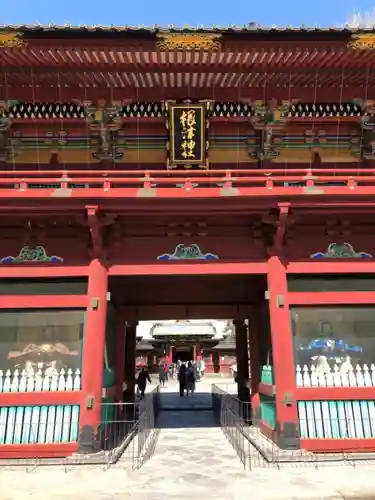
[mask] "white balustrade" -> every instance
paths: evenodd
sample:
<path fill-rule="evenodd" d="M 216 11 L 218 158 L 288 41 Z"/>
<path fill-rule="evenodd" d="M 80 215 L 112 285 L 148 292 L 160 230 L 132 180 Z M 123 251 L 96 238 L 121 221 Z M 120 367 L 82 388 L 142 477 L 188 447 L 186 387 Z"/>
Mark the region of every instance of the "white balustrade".
<path fill-rule="evenodd" d="M 349 360 L 347 360 L 339 366 L 335 364 L 331 367 L 326 363 L 318 364 L 309 366 L 305 365 L 304 366 L 296 365 L 296 383 L 297 387 L 375 387 L 375 364 L 371 364 L 370 369 L 367 364 L 352 366 Z"/>
<path fill-rule="evenodd" d="M 26 392 L 77 391 L 81 390 L 81 373 L 78 368 L 74 373 L 72 369 L 64 370 L 63 368 L 58 372 L 56 369 L 52 370 L 48 368 L 43 372 L 42 368 L 40 365 L 36 373 L 29 367 L 21 371 L 17 368 L 13 370 L 0 370 L 0 393 L 15 392 L 22 393 Z"/>

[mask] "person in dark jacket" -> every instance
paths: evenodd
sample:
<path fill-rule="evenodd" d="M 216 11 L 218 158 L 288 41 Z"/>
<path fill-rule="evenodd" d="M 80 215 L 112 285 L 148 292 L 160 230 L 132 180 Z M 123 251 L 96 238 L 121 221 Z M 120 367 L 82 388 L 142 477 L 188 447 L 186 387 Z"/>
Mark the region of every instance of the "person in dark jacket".
<path fill-rule="evenodd" d="M 194 365 L 190 362 L 189 361 L 187 368 L 186 373 L 186 377 L 185 388 L 188 396 L 189 395 L 189 391 L 193 396 L 195 391 L 196 375 L 196 370 Z"/>
<path fill-rule="evenodd" d="M 143 367 L 140 372 L 137 379 L 137 384 L 139 389 L 140 395 L 140 399 L 143 399 L 145 393 L 147 382 L 151 383 L 149 372 Z"/>
<path fill-rule="evenodd" d="M 159 365 L 159 384 L 163 387 L 165 387 L 166 380 L 165 369 L 164 365 L 165 364 L 161 363 Z"/>
<path fill-rule="evenodd" d="M 183 397 L 186 383 L 186 366 L 183 362 L 183 364 L 181 364 L 178 374 L 179 388 L 180 397 Z"/>

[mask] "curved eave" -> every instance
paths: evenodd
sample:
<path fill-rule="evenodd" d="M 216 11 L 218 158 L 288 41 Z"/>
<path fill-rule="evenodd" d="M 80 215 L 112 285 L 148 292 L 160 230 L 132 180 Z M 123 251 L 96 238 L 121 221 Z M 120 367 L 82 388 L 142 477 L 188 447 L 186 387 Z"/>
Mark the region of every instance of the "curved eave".
<path fill-rule="evenodd" d="M 217 25 L 193 27 L 194 26 L 180 27 L 172 25 L 163 27 L 155 25 L 151 27 L 141 25 L 135 26 L 124 25 L 120 26 L 111 25 L 107 26 L 101 25 L 73 25 L 69 24 L 59 25 L 55 25 L 51 24 L 47 25 L 38 24 L 34 25 L 0 25 L 0 31 L 22 32 L 31 37 L 44 36 L 44 37 L 81 35 L 86 37 L 91 36 L 107 35 L 130 36 L 145 36 L 154 37 L 158 34 L 202 34 L 207 33 L 231 36 L 231 35 L 247 37 L 272 36 L 275 37 L 294 37 L 294 39 L 305 37 L 324 37 L 332 39 L 336 39 L 348 37 L 354 34 L 371 34 L 375 33 L 374 29 L 342 27 L 330 27 L 326 28 L 301 26 L 299 27 L 262 27 L 254 23 L 250 23 L 240 26 L 221 26 Z"/>
<path fill-rule="evenodd" d="M 319 41 L 314 39 L 307 41 L 281 41 L 274 38 L 261 40 L 257 39 L 236 42 L 223 39 L 219 50 L 176 50 L 162 51 L 157 48 L 157 41 L 140 40 L 136 43 L 130 40 L 110 38 L 105 45 L 100 39 L 91 40 L 87 39 L 81 40 L 70 38 L 64 44 L 61 40 L 47 39 L 29 39 L 23 35 L 24 45 L 19 47 L 0 46 L 2 65 L 3 70 L 14 68 L 39 70 L 82 71 L 130 71 L 143 72 L 189 70 L 199 71 L 199 67 L 204 66 L 207 70 L 224 69 L 230 70 L 236 68 L 239 73 L 248 69 L 253 71 L 268 67 L 269 74 L 272 70 L 293 68 L 304 69 L 317 69 L 321 67 L 341 68 L 345 66 L 355 68 L 368 61 L 374 50 L 355 50 L 346 47 L 351 38 L 335 41 Z"/>

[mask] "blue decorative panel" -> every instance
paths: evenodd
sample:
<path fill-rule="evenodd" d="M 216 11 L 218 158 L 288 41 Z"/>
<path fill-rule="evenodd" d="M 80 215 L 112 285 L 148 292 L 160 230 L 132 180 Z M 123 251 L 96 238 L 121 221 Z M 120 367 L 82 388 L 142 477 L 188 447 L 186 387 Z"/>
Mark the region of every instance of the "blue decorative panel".
<path fill-rule="evenodd" d="M 34 406 L 0 407 L 0 445 L 22 444 L 66 443 L 73 442 L 78 440 L 79 418 L 79 405 L 51 405 L 47 406 Z"/>
<path fill-rule="evenodd" d="M 332 439 L 359 438 L 375 438 L 375 402 L 366 400 L 354 400 L 352 401 L 298 401 L 298 408 L 300 434 L 301 438 L 327 438 Z"/>

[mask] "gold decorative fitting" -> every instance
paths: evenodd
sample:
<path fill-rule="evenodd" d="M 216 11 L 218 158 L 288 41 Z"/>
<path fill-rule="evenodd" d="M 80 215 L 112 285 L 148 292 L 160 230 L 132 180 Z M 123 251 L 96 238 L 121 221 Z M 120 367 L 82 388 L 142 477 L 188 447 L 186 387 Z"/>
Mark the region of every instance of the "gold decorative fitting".
<path fill-rule="evenodd" d="M 8 32 L 0 31 L 0 47 L 21 47 L 26 44 L 25 43 L 22 39 L 22 33 L 16 32 Z"/>
<path fill-rule="evenodd" d="M 366 50 L 374 50 L 375 48 L 375 34 L 360 34 L 358 35 L 352 35 L 351 40 L 348 44 L 348 48 Z"/>
<path fill-rule="evenodd" d="M 159 40 L 157 43 L 158 48 L 162 51 L 177 50 L 219 50 L 221 46 L 220 41 L 221 35 L 207 34 L 158 34 L 157 36 Z"/>

